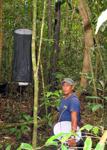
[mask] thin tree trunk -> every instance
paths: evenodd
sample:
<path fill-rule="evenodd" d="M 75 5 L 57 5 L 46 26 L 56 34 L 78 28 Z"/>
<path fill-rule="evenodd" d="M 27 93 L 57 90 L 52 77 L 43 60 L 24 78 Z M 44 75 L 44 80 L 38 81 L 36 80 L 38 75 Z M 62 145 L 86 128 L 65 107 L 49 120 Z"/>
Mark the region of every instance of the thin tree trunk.
<path fill-rule="evenodd" d="M 32 63 L 33 69 L 34 85 L 34 101 L 33 116 L 33 133 L 32 142 L 33 150 L 35 150 L 37 146 L 37 118 L 38 102 L 38 75 L 36 73 L 37 68 L 36 61 L 36 42 L 35 44 L 36 40 L 36 26 L 37 10 L 37 0 L 33 0 L 33 19 L 32 34 Z"/>
<path fill-rule="evenodd" d="M 54 68 L 53 68 L 56 72 L 56 66 L 59 54 L 60 47 L 59 46 L 60 32 L 60 24 L 61 20 L 60 22 L 61 18 L 61 11 L 60 13 L 61 7 L 61 3 L 59 2 L 58 1 L 55 5 L 55 17 L 57 18 L 55 18 L 54 33 L 54 53 L 53 60 Z"/>
<path fill-rule="evenodd" d="M 42 46 L 43 36 L 44 24 L 45 18 L 46 4 L 46 0 L 44 0 L 44 7 L 43 12 L 42 23 L 41 28 L 40 41 L 38 53 L 37 65 L 36 63 L 36 59 L 35 55 L 36 57 L 35 51 L 35 47 L 36 31 L 36 22 L 35 24 L 36 20 L 36 4 L 35 5 L 34 5 L 35 2 L 36 3 L 38 2 L 35 0 L 34 1 L 33 5 L 35 6 L 34 7 L 33 18 L 33 27 L 32 42 L 32 62 L 33 66 L 34 80 L 34 112 L 33 116 L 34 120 L 33 135 L 32 143 L 33 149 L 34 150 L 36 150 L 37 146 L 37 120 L 38 104 L 38 94 L 39 90 L 38 85 L 38 74 L 40 63 L 41 50 Z"/>
<path fill-rule="evenodd" d="M 89 73 L 91 70 L 91 64 L 90 60 L 91 62 L 90 55 L 90 50 L 93 46 L 94 44 L 93 40 L 93 36 L 90 22 L 89 18 L 89 14 L 86 2 L 85 0 L 79 0 L 79 12 L 81 16 L 83 21 L 84 31 L 84 45 L 85 43 L 84 48 L 84 54 L 83 63 L 82 74 L 80 84 L 82 88 L 86 89 L 86 88 L 88 84 L 88 82 L 85 76 L 84 75 Z"/>
<path fill-rule="evenodd" d="M 4 1 L 0 0 L 0 81 L 2 81 L 2 55 L 3 41 L 3 11 L 2 13 L 3 9 L 3 2 Z"/>
<path fill-rule="evenodd" d="M 50 79 L 52 82 L 52 84 L 55 79 L 54 75 L 53 75 L 57 70 L 57 64 L 59 56 L 60 47 L 59 46 L 60 32 L 60 24 L 61 20 L 60 22 L 61 18 L 61 2 L 59 1 L 55 3 L 55 16 L 54 31 L 54 47 L 53 45 L 54 48 L 52 53 L 51 54 L 51 59 L 50 57 L 51 61 L 50 59 L 51 65 L 50 73 L 51 79 Z"/>
<path fill-rule="evenodd" d="M 46 48 L 45 46 L 46 51 L 43 60 L 44 58 L 43 63 L 42 65 L 46 67 L 45 68 L 48 70 L 45 70 L 44 75 L 44 80 L 46 84 L 49 83 L 49 69 L 51 65 L 50 62 L 50 56 L 52 47 L 50 43 L 47 43 Z M 47 0 L 47 14 L 48 18 L 47 18 L 48 32 L 48 39 L 51 40 L 52 38 L 52 0 Z"/>
<path fill-rule="evenodd" d="M 48 0 L 48 34 L 49 40 L 51 38 L 52 34 L 52 14 L 51 16 L 52 12 L 51 14 L 52 10 L 52 6 L 51 8 L 52 2 L 52 0 Z"/>
<path fill-rule="evenodd" d="M 36 73 L 38 74 L 40 64 L 41 58 L 40 59 L 41 55 L 41 51 L 43 39 L 43 34 L 44 26 L 45 18 L 46 4 L 46 0 L 44 0 L 44 7 L 43 12 L 42 23 L 41 27 L 40 40 L 39 46 L 38 55 L 37 68 Z"/>
<path fill-rule="evenodd" d="M 49 83 L 50 81 L 50 75 L 49 71 L 50 73 L 51 64 L 50 60 L 51 60 L 52 45 L 48 43 L 47 47 L 45 48 L 49 51 L 47 51 L 47 55 L 45 55 L 44 62 L 44 66 L 46 66 L 47 70 L 45 73 L 45 83 Z M 49 40 L 52 39 L 52 0 L 48 0 L 48 5 L 47 9 L 48 7 L 47 13 L 48 11 L 48 21 L 47 19 L 48 23 L 48 38 Z M 49 61 L 47 61 L 48 59 Z"/>

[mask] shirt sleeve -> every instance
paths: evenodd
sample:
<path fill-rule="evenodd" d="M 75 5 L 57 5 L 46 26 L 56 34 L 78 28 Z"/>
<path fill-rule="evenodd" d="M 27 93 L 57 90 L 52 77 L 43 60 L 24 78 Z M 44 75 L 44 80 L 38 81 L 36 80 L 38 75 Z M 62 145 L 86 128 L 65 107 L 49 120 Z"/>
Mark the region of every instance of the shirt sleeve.
<path fill-rule="evenodd" d="M 72 99 L 70 99 L 69 110 L 71 112 L 80 112 L 80 101 L 76 98 Z"/>

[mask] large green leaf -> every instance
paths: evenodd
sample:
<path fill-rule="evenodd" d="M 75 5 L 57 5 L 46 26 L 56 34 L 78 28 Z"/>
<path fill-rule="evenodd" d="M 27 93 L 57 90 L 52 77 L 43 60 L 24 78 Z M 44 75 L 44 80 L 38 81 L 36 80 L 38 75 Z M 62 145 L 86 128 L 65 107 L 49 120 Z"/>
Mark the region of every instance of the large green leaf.
<path fill-rule="evenodd" d="M 9 144 L 6 148 L 5 150 L 11 150 L 11 145 Z"/>
<path fill-rule="evenodd" d="M 96 146 L 95 150 L 104 150 L 105 144 L 100 143 L 99 142 Z"/>
<path fill-rule="evenodd" d="M 61 148 L 61 150 L 68 150 L 68 148 L 64 145 L 62 143 Z"/>
<path fill-rule="evenodd" d="M 52 144 L 53 145 L 54 140 L 59 138 L 64 135 L 66 134 L 64 133 L 59 133 L 59 134 L 51 136 L 47 141 L 46 140 L 45 146 L 51 145 Z"/>
<path fill-rule="evenodd" d="M 92 141 L 90 137 L 87 137 L 85 141 L 83 150 L 91 150 L 92 146 Z"/>
<path fill-rule="evenodd" d="M 21 149 L 26 150 L 32 150 L 33 149 L 31 145 L 27 143 L 21 143 L 20 147 L 16 150 L 19 150 Z"/>
<path fill-rule="evenodd" d="M 86 125 L 81 128 L 80 127 L 80 131 L 84 130 L 84 129 L 88 131 L 92 130 L 93 126 L 89 124 Z"/>
<path fill-rule="evenodd" d="M 60 142 L 63 143 L 65 142 L 71 137 L 72 133 L 67 133 L 66 135 L 61 138 Z"/>

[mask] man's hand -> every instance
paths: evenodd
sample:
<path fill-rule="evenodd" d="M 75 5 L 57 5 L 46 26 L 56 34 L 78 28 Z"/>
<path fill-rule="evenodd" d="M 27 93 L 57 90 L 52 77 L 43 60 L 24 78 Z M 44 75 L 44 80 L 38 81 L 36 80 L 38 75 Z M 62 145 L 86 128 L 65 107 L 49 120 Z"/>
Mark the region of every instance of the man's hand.
<path fill-rule="evenodd" d="M 76 140 L 72 138 L 68 140 L 68 145 L 71 147 L 75 147 L 76 145 Z"/>

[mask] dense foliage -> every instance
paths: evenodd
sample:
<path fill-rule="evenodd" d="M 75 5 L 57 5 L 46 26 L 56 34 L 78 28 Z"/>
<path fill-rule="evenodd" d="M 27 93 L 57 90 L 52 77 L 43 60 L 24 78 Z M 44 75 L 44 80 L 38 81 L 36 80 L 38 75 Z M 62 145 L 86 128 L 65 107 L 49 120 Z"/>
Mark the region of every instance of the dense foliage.
<path fill-rule="evenodd" d="M 35 41 L 36 45 L 36 61 L 38 61 L 38 56 L 40 45 L 40 40 L 42 39 L 39 73 L 39 97 L 37 94 L 38 100 L 38 115 L 36 119 L 38 118 L 38 122 L 40 122 L 40 127 L 38 137 L 38 141 L 44 142 L 48 138 L 51 131 L 47 132 L 48 128 L 52 128 L 55 121 L 57 117 L 56 112 L 56 108 L 59 104 L 61 95 L 60 86 L 61 79 L 65 77 L 70 77 L 76 81 L 77 92 L 78 90 L 81 94 L 80 80 L 82 75 L 87 81 L 86 87 L 84 91 L 87 97 L 83 98 L 85 102 L 87 111 L 84 112 L 92 113 L 97 117 L 101 119 L 98 123 L 99 125 L 106 126 L 106 122 L 104 119 L 104 113 L 103 109 L 106 109 L 107 93 L 107 51 L 106 53 L 107 45 L 107 23 L 104 23 L 100 29 L 97 35 L 95 35 L 95 31 L 98 17 L 102 11 L 106 9 L 107 3 L 103 1 L 97 0 L 85 0 L 81 1 L 73 0 L 47 0 L 46 7 L 46 12 L 44 20 L 43 37 L 41 37 L 41 27 L 43 23 L 43 13 L 44 5 L 43 1 L 39 0 L 37 2 L 37 17 L 35 21 L 36 25 L 36 37 Z M 6 0 L 4 1 L 0 1 L 1 14 L 1 18 L 0 25 L 2 28 L 1 32 L 0 43 L 2 43 L 2 47 L 0 50 L 0 58 L 2 58 L 2 64 L 0 64 L 0 81 L 4 83 L 4 82 L 8 82 L 10 84 L 13 82 L 12 77 L 13 62 L 14 48 L 14 30 L 21 28 L 27 28 L 32 30 L 33 18 L 33 5 L 31 0 Z M 30 115 L 27 113 L 23 114 L 19 108 L 19 106 L 15 111 L 15 105 L 10 103 L 11 98 L 7 100 L 6 109 L 7 116 L 9 122 L 16 121 L 13 123 L 19 122 L 19 124 L 15 124 L 15 127 L 13 127 L 9 124 L 9 130 L 5 130 L 7 135 L 8 134 L 11 136 L 15 135 L 17 143 L 16 142 L 15 148 L 19 146 L 19 143 L 23 142 L 23 135 L 28 137 L 32 132 L 32 128 L 31 124 L 33 119 L 32 116 L 33 106 L 32 97 L 27 97 L 31 106 Z M 86 42 L 90 44 L 90 38 L 86 38 L 86 34 L 91 30 L 92 32 L 92 36 L 93 46 L 87 51 L 90 53 L 84 53 L 87 48 Z M 89 63 L 90 67 L 87 72 L 83 72 L 85 64 L 84 63 L 84 57 L 87 55 L 90 61 L 85 63 Z M 79 2 L 84 2 L 83 5 L 87 15 L 85 20 L 81 14 L 79 6 L 80 4 Z M 32 149 L 32 146 L 27 144 L 22 143 L 18 150 L 22 148 L 28 149 Z M 32 81 L 30 89 L 26 90 L 24 94 L 30 92 L 33 96 L 32 91 L 34 87 L 34 82 Z M 9 119 L 11 115 L 10 110 L 12 109 L 12 114 L 16 113 L 16 117 L 14 114 L 15 119 L 11 118 L 11 121 Z M 90 138 L 87 138 L 86 145 L 90 144 L 92 147 L 92 142 Z M 14 86 L 13 89 L 10 85 L 9 90 L 13 92 L 9 94 L 13 96 Z M 46 128 L 46 132 L 43 137 L 43 141 L 41 141 L 42 133 Z M 3 148 L 7 146 L 7 150 L 8 150 L 12 147 L 7 143 Z M 66 149 L 62 142 L 62 149 Z M 24 140 L 31 143 L 31 139 L 29 140 Z M 23 106 L 21 102 L 17 105 Z M 83 112 L 83 117 L 87 118 Z M 95 126 L 98 122 L 94 122 Z M 94 141 L 95 145 L 98 142 Z M 99 135 L 102 136 L 103 132 Z M 17 94 L 18 92 L 17 88 L 16 90 Z M 1 132 L 4 133 L 4 130 Z M 46 125 L 48 121 L 48 125 Z M 0 146 L 2 147 L 2 143 Z"/>

